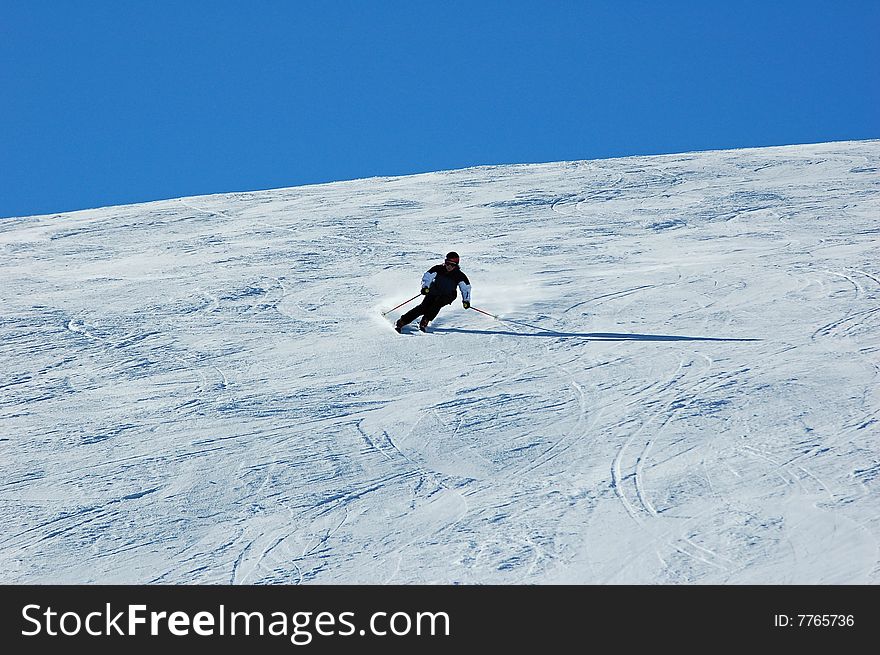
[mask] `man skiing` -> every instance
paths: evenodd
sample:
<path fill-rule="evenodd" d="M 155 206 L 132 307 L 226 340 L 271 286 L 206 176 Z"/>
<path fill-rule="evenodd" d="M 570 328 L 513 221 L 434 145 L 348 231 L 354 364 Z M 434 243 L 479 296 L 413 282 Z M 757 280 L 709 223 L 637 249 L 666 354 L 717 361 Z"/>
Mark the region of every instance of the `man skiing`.
<path fill-rule="evenodd" d="M 434 266 L 423 274 L 421 292 L 425 297 L 421 304 L 402 315 L 395 325 L 396 331 L 400 333 L 403 327 L 419 316 L 423 316 L 418 326 L 421 331 L 426 332 L 428 324 L 436 317 L 442 307 L 450 304 L 457 298 L 457 288 L 461 290 L 463 307 L 469 310 L 471 288 L 468 278 L 459 267 L 460 257 L 455 251 L 447 253 L 444 264 Z"/>

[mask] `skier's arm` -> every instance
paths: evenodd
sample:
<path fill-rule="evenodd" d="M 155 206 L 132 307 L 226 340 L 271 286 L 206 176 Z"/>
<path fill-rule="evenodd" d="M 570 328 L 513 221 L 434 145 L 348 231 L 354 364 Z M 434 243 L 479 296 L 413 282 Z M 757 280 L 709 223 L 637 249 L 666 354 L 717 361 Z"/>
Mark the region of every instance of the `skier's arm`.
<path fill-rule="evenodd" d="M 429 288 L 435 279 L 436 277 L 436 272 L 429 271 L 425 272 L 422 278 L 421 285 L 422 289 Z"/>
<path fill-rule="evenodd" d="M 469 304 L 470 302 L 471 287 L 470 284 L 464 281 L 460 281 L 458 286 L 462 294 L 462 301 Z"/>

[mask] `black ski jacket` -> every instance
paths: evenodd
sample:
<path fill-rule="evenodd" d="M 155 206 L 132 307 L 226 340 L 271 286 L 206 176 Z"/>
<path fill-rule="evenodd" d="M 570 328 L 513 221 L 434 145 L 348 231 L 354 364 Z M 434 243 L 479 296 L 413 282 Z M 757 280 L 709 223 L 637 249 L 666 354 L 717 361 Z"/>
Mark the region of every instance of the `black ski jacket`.
<path fill-rule="evenodd" d="M 470 301 L 471 286 L 467 277 L 458 266 L 451 271 L 447 271 L 445 265 L 436 265 L 427 271 L 422 277 L 422 286 L 429 288 L 429 296 L 433 295 L 443 300 L 445 304 L 449 304 L 457 298 L 457 289 L 461 289 L 463 301 Z"/>

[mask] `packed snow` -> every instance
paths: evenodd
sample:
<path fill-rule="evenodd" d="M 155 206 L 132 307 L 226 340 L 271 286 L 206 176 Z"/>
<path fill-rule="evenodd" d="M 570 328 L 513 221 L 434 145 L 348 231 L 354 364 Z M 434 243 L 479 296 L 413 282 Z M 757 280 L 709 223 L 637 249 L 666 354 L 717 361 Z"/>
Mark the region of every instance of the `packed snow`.
<path fill-rule="evenodd" d="M 880 140 L 485 168 L 188 198 L 54 215 L 0 220 L 0 524 L 0 583 L 77 584 L 878 584 L 880 568 Z M 421 275 L 455 249 L 473 288 L 473 309 L 450 304 L 424 334 L 414 324 L 397 335 L 390 323 L 419 299 L 383 316 L 383 312 L 419 293 Z"/>

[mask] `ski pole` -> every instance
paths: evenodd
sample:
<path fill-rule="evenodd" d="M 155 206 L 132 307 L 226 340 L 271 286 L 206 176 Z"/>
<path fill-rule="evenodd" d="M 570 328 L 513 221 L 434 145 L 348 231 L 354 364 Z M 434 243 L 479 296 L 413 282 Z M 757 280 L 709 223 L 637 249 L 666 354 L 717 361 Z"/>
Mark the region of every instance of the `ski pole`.
<path fill-rule="evenodd" d="M 469 308 L 472 309 L 486 315 L 496 319 L 499 320 L 503 320 L 497 316 L 480 309 L 473 306 Z"/>
<path fill-rule="evenodd" d="M 503 318 L 497 315 L 495 315 L 475 307 L 471 306 L 470 309 L 473 309 L 483 314 L 505 323 L 508 323 L 522 326 L 527 327 L 531 329 L 542 330 L 546 330 L 546 328 L 515 320 L 511 319 Z"/>
<path fill-rule="evenodd" d="M 386 311 L 383 311 L 382 313 L 383 317 L 392 311 L 406 304 L 419 297 L 422 294 L 417 294 L 417 295 Z"/>

